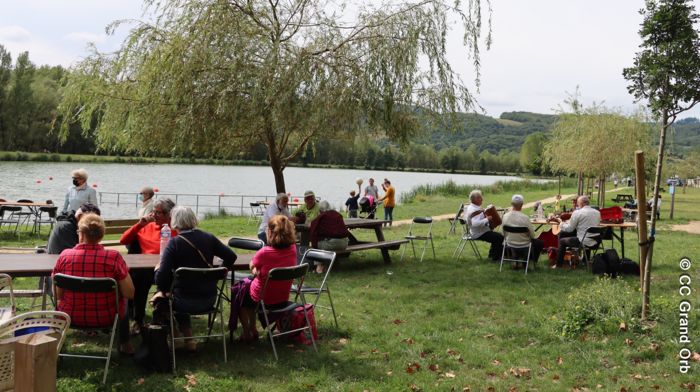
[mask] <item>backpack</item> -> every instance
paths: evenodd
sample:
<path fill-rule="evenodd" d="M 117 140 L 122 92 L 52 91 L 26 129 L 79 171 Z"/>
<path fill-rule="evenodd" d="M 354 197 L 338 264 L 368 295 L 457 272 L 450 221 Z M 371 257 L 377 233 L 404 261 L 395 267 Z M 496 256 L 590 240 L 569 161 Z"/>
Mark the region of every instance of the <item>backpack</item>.
<path fill-rule="evenodd" d="M 172 370 L 171 353 L 168 343 L 168 326 L 151 325 L 147 328 L 144 328 L 142 332 L 142 343 L 134 355 L 134 360 L 140 368 L 148 372 L 168 373 Z"/>
<path fill-rule="evenodd" d="M 591 269 L 593 274 L 598 275 L 602 275 L 608 273 L 608 264 L 604 254 L 602 253 L 598 253 L 592 258 L 592 262 Z"/>
<path fill-rule="evenodd" d="M 627 258 L 621 259 L 620 265 L 618 270 L 620 274 L 629 275 L 633 275 L 640 276 L 640 269 L 639 264 Z"/>
<path fill-rule="evenodd" d="M 306 326 L 306 322 L 304 314 L 305 309 L 311 328 L 311 332 L 313 335 L 313 339 L 315 342 L 318 338 L 317 330 L 315 320 L 314 309 L 312 304 L 307 304 L 304 306 L 298 306 L 289 312 L 277 322 L 277 327 L 281 332 L 295 330 Z M 307 336 L 308 331 L 288 335 L 292 340 L 300 344 L 311 345 L 312 343 L 310 336 Z"/>

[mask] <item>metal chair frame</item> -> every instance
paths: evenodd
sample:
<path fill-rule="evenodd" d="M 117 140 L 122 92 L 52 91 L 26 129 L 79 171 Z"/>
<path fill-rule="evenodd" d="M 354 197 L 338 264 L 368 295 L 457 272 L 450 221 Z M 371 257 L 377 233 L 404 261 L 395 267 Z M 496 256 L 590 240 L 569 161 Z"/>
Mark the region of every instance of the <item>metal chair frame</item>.
<path fill-rule="evenodd" d="M 257 202 L 251 202 L 249 203 L 251 210 L 251 214 L 248 219 L 248 222 L 255 221 L 259 223 L 261 222 L 265 213 L 265 211 L 264 207 L 261 203 Z"/>
<path fill-rule="evenodd" d="M 58 208 L 56 205 L 51 207 L 39 207 L 38 214 L 35 219 L 34 224 L 33 232 L 36 232 L 39 236 L 41 232 L 41 224 L 50 224 L 50 233 L 56 221 L 56 219 Z M 43 219 L 43 213 L 48 213 L 48 219 Z"/>
<path fill-rule="evenodd" d="M 433 221 L 432 217 L 414 217 L 410 226 L 408 234 L 404 238 L 409 240 L 411 244 L 413 252 L 414 258 L 416 258 L 416 253 L 415 248 L 414 241 L 423 241 L 424 243 L 421 255 L 420 261 L 422 262 L 427 246 L 428 242 L 430 242 L 432 249 L 434 261 L 436 257 L 432 234 Z M 425 225 L 429 225 L 428 229 L 427 234 L 423 235 L 414 233 L 414 225 Z M 405 254 L 406 247 L 404 247 L 402 251 L 401 260 L 403 260 L 404 252 Z"/>
<path fill-rule="evenodd" d="M 16 312 L 16 304 L 12 282 L 12 277 L 9 275 L 4 273 L 0 273 L 0 293 L 7 288 L 8 290 L 8 295 L 10 299 L 10 308 L 0 308 L 0 314 L 4 317 L 9 309 L 9 312 L 10 318 L 15 316 Z"/>
<path fill-rule="evenodd" d="M 470 225 L 469 221 L 459 217 L 463 232 L 460 241 L 452 255 L 453 259 L 457 255 L 457 260 L 459 260 L 466 244 L 469 243 L 475 256 L 480 260 L 482 260 L 482 257 L 476 243 L 477 240 L 472 237 L 470 230 Z"/>
<path fill-rule="evenodd" d="M 502 271 L 503 263 L 505 261 L 520 263 L 525 263 L 525 275 L 527 275 L 532 247 L 532 241 L 529 241 L 527 246 L 515 246 L 508 243 L 508 233 L 529 233 L 529 227 L 518 227 L 503 225 L 503 231 L 504 236 L 503 245 L 502 256 L 500 262 L 499 272 Z M 517 251 L 519 250 L 523 250 L 527 248 L 527 255 L 525 260 L 518 258 Z M 506 258 L 506 252 L 509 250 L 513 250 L 517 253 L 511 258 Z"/>
<path fill-rule="evenodd" d="M 262 291 L 261 298 L 256 307 L 255 313 L 262 315 L 265 321 L 265 329 L 264 333 L 268 335 L 272 346 L 275 359 L 278 360 L 278 356 L 274 340 L 275 337 L 287 335 L 302 332 L 307 330 L 310 332 L 310 336 L 314 350 L 317 352 L 316 342 L 311 331 L 311 325 L 306 311 L 304 313 L 306 324 L 304 327 L 288 331 L 274 332 L 275 324 L 270 322 L 270 316 L 275 316 L 275 321 L 288 312 L 299 306 L 303 306 L 306 304 L 303 289 L 304 278 L 309 268 L 309 264 L 302 264 L 297 266 L 291 267 L 274 268 L 270 270 Z M 297 303 L 289 301 L 282 307 L 271 309 L 264 303 L 264 297 L 270 281 L 291 281 L 299 280 L 296 284 L 296 293 L 301 299 L 303 303 Z"/>
<path fill-rule="evenodd" d="M 319 287 L 313 287 L 305 286 L 301 289 L 301 293 L 315 295 L 316 297 L 313 303 L 314 308 L 321 307 L 332 310 L 332 312 L 336 328 L 338 328 L 338 323 L 336 314 L 332 300 L 330 289 L 328 285 L 328 279 L 336 258 L 336 252 L 314 249 L 310 249 L 305 252 L 300 264 L 309 264 L 310 267 L 316 262 L 321 262 L 328 265 L 328 266 Z M 328 296 L 330 306 L 317 305 L 321 296 L 325 292 Z M 300 294 L 294 285 L 290 290 L 296 294 L 295 299 L 295 303 L 298 299 Z"/>
<path fill-rule="evenodd" d="M 590 260 L 596 255 L 599 250 L 605 250 L 604 241 L 603 235 L 604 235 L 606 228 L 599 226 L 592 226 L 587 229 L 581 242 L 581 249 L 583 253 L 582 258 L 586 264 L 587 268 L 590 268 Z M 585 241 L 589 238 L 594 239 L 597 243 L 593 246 L 586 246 Z M 588 252 L 594 252 L 589 256 Z"/>
<path fill-rule="evenodd" d="M 102 384 L 105 384 L 109 370 L 119 318 L 119 311 L 120 303 L 119 288 L 115 279 L 111 278 L 99 278 L 81 277 L 62 274 L 57 274 L 53 276 L 53 285 L 64 290 L 83 293 L 105 293 L 114 292 L 116 304 L 114 318 L 111 330 L 109 348 L 106 356 L 83 355 L 71 354 L 60 354 L 61 357 L 70 357 L 105 360 L 105 364 Z M 100 331 L 104 330 L 107 326 L 99 327 L 86 327 L 73 325 L 71 328 L 81 330 L 96 330 Z"/>
<path fill-rule="evenodd" d="M 176 372 L 175 340 L 196 339 L 216 337 L 221 337 L 224 358 L 224 362 L 227 362 L 226 336 L 224 330 L 224 325 L 222 305 L 220 298 L 225 286 L 228 271 L 225 267 L 211 268 L 196 268 L 180 267 L 174 272 L 174 276 L 170 291 L 171 295 L 168 298 L 170 313 L 170 320 L 172 356 L 172 368 L 174 375 Z M 188 337 L 175 337 L 175 312 L 173 308 L 174 298 L 173 294 L 176 288 L 187 285 L 196 284 L 201 285 L 209 283 L 217 283 L 218 290 L 217 298 L 211 308 L 197 312 L 187 312 L 191 315 L 210 315 L 211 327 L 216 319 L 217 315 L 220 315 L 220 334 L 211 334 L 211 329 L 210 327 L 207 334 Z"/>

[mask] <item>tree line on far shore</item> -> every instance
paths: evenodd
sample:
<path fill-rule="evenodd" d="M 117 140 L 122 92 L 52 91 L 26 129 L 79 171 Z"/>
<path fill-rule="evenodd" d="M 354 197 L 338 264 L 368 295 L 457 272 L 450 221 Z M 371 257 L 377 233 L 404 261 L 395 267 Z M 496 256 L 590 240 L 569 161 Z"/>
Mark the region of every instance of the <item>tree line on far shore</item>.
<path fill-rule="evenodd" d="M 348 140 L 346 135 L 334 137 L 330 131 L 328 137 L 309 143 L 294 162 L 299 165 L 315 164 L 390 169 L 415 169 L 481 173 L 516 173 L 525 172 L 540 175 L 552 174 L 543 163 L 541 151 L 551 134 L 550 129 L 560 116 L 523 112 L 505 112 L 497 119 L 482 115 L 462 113 L 457 117 L 458 125 L 453 127 L 436 124 L 426 125 L 424 131 L 404 145 L 398 145 L 383 137 L 374 138 L 358 137 Z M 60 66 L 37 66 L 30 61 L 28 52 L 22 53 L 13 61 L 9 52 L 0 44 L 0 151 L 14 152 L 4 154 L 2 160 L 28 159 L 26 155 L 16 155 L 15 151 L 44 153 L 130 155 L 119 151 L 97 151 L 90 129 L 85 134 L 78 123 L 73 124 L 66 142 L 61 143 L 54 124 L 57 114 L 56 109 L 61 100 L 64 78 L 70 71 Z M 691 153 L 692 148 L 700 145 L 700 122 L 693 117 L 676 122 L 671 138 L 671 155 L 680 158 Z M 246 151 L 239 151 L 236 161 L 264 162 L 268 159 L 265 147 L 259 144 Z M 170 157 L 183 162 L 199 159 L 217 160 L 224 157 L 187 155 Z M 45 160 L 57 160 L 54 155 Z"/>

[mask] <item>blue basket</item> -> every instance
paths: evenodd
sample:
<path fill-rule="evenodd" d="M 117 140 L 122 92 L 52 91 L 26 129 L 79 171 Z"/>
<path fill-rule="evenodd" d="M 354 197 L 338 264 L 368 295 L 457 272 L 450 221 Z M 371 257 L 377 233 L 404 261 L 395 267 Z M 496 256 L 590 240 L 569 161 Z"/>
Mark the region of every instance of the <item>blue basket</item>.
<path fill-rule="evenodd" d="M 27 335 L 35 333 L 49 330 L 49 327 L 30 327 L 28 328 L 20 329 L 14 332 L 15 337 Z"/>

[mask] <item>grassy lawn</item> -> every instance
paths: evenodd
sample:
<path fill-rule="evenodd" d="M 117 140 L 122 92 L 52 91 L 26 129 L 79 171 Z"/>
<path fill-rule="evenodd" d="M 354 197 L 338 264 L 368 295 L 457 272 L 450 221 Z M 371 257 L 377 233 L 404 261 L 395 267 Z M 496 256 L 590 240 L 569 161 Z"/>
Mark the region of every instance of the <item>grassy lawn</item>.
<path fill-rule="evenodd" d="M 66 358 L 59 367 L 59 389 L 71 392 L 100 390 L 137 391 L 207 391 L 230 390 L 259 391 L 320 391 L 469 390 L 473 391 L 650 390 L 689 390 L 697 383 L 699 362 L 692 362 L 693 369 L 686 376 L 678 372 L 678 292 L 679 260 L 683 255 L 699 262 L 700 242 L 697 235 L 661 230 L 656 243 L 652 287 L 653 323 L 641 325 L 635 315 L 641 301 L 636 276 L 611 281 L 598 279 L 585 270 L 549 270 L 543 255 L 537 268 L 527 275 L 507 267 L 499 273 L 498 264 L 477 260 L 467 246 L 460 261 L 451 257 L 459 237 L 447 234 L 450 224 L 441 221 L 434 226 L 436 259 L 428 252 L 422 263 L 407 256 L 400 261 L 401 251 L 392 252 L 393 264 L 384 266 L 378 251 L 358 253 L 339 261 L 330 282 L 341 328 L 335 329 L 330 311 L 317 309 L 316 316 L 320 337 L 318 354 L 309 347 L 278 343 L 279 361 L 275 361 L 268 341 L 250 345 L 229 345 L 229 362 L 224 364 L 220 346 L 214 341 L 201 345 L 197 355 L 178 354 L 178 375 L 142 373 L 129 358 L 116 357 L 105 388 L 100 386 L 101 372 L 100 363 Z M 428 196 L 396 208 L 395 219 L 453 213 L 464 197 Z M 256 225 L 243 218 L 208 218 L 201 227 L 222 237 L 237 235 L 254 236 Z M 692 208 L 700 203 L 700 191 L 689 189 L 676 197 L 676 222 L 700 218 L 700 212 Z M 690 339 L 698 352 L 700 291 L 693 286 Z M 94 346 L 80 334 L 71 334 L 65 346 L 71 350 L 87 350 Z M 486 194 L 486 202 L 506 207 L 511 193 Z M 634 232 L 628 232 L 626 254 L 635 261 L 637 255 Z M 408 227 L 396 227 L 385 232 L 388 239 L 402 238 Z M 525 192 L 526 202 L 553 195 L 551 191 Z M 693 266 L 690 272 L 693 282 L 700 282 L 699 266 Z M 669 201 L 664 193 L 664 212 L 661 223 L 667 223 Z M 207 319 L 194 319 L 196 329 L 203 330 Z M 34 284 L 28 279 L 18 279 L 20 287 Z M 488 248 L 480 245 L 483 255 Z M 561 193 L 575 193 L 567 188 Z"/>

